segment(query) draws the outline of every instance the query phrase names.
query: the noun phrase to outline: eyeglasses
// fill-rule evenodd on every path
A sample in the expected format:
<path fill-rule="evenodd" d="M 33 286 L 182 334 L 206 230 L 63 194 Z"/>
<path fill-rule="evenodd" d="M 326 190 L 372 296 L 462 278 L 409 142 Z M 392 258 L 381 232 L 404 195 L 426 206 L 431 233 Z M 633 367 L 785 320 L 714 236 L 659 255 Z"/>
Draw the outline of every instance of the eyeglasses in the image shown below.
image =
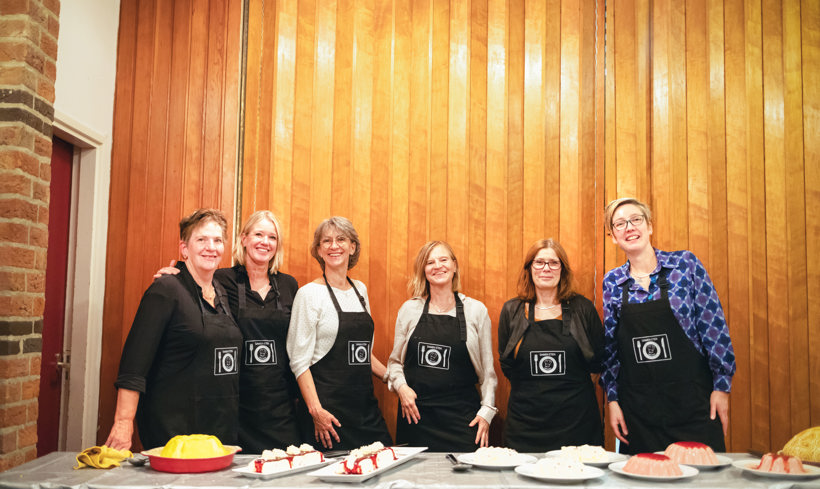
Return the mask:
<path fill-rule="evenodd" d="M 634 228 L 637 227 L 644 223 L 645 219 L 644 215 L 637 215 L 633 216 L 626 220 L 621 220 L 617 221 L 612 224 L 613 228 L 618 231 L 622 231 L 627 228 L 628 224 L 632 224 Z"/>
<path fill-rule="evenodd" d="M 335 237 L 335 239 L 331 237 L 327 237 L 323 238 L 320 242 L 321 246 L 326 247 L 324 248 L 329 248 L 333 246 L 334 242 L 340 246 L 344 245 L 348 240 L 347 236 L 340 235 Z"/>
<path fill-rule="evenodd" d="M 552 270 L 559 270 L 561 267 L 561 262 L 558 260 L 554 260 L 546 261 L 539 259 L 532 261 L 531 268 L 538 270 L 543 270 L 546 265 Z"/>

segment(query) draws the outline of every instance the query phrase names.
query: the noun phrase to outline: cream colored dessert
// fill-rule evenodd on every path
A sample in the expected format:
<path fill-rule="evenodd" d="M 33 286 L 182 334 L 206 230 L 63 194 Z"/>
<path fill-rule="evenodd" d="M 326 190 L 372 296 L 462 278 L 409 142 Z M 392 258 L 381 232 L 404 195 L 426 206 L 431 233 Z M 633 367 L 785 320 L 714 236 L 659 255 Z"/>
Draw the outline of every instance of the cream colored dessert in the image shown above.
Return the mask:
<path fill-rule="evenodd" d="M 591 472 L 590 468 L 579 461 L 566 458 L 545 458 L 539 460 L 534 464 L 533 471 L 535 475 L 558 478 L 567 478 L 578 477 Z"/>
<path fill-rule="evenodd" d="M 696 442 L 677 442 L 669 445 L 664 454 L 672 460 L 679 464 L 702 465 L 716 465 L 720 463 L 712 448 L 702 443 Z"/>
<path fill-rule="evenodd" d="M 638 475 L 665 477 L 671 477 L 680 476 L 683 474 L 680 466 L 665 455 L 650 453 L 641 453 L 630 457 L 624 466 L 622 471 Z"/>
<path fill-rule="evenodd" d="M 572 460 L 584 463 L 605 463 L 609 461 L 609 456 L 602 446 L 583 445 L 581 446 L 562 446 L 560 452 L 559 457 L 565 459 Z"/>
<path fill-rule="evenodd" d="M 390 464 L 397 459 L 394 450 L 390 447 L 386 447 L 380 442 L 376 442 L 353 450 L 341 463 L 337 464 L 336 473 L 341 474 L 367 474 L 384 467 Z"/>
<path fill-rule="evenodd" d="M 268 474 L 303 466 L 312 465 L 324 461 L 324 457 L 322 453 L 316 450 L 310 444 L 302 444 L 300 447 L 288 446 L 286 450 L 277 449 L 269 450 L 264 450 L 261 457 L 254 459 L 248 464 L 248 468 L 257 473 Z"/>
<path fill-rule="evenodd" d="M 799 458 L 783 454 L 766 453 L 758 464 L 751 464 L 749 467 L 753 469 L 767 472 L 787 474 L 803 474 L 807 473 Z"/>
<path fill-rule="evenodd" d="M 473 459 L 473 463 L 481 465 L 508 465 L 514 463 L 518 458 L 518 452 L 514 449 L 502 447 L 483 447 L 476 450 Z"/>
<path fill-rule="evenodd" d="M 820 426 L 809 428 L 800 432 L 787 442 L 783 449 L 780 453 L 800 458 L 803 461 L 820 463 Z"/>

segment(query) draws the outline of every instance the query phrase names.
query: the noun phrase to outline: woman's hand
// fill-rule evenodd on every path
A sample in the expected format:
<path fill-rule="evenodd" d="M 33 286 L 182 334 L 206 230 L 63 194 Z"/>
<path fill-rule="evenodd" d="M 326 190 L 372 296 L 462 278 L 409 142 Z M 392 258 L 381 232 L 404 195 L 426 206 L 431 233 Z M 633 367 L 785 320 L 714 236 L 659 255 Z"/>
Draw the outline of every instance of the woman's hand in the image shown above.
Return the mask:
<path fill-rule="evenodd" d="M 161 268 L 157 272 L 152 278 L 158 278 L 164 275 L 168 274 L 175 275 L 181 272 L 179 269 L 175 267 L 176 261 L 172 260 L 169 266 Z"/>
<path fill-rule="evenodd" d="M 126 450 L 130 449 L 132 443 L 133 429 L 133 422 L 130 420 L 119 419 L 121 420 L 115 420 L 109 435 L 104 445 L 119 450 Z"/>
<path fill-rule="evenodd" d="M 623 415 L 622 411 L 617 401 L 612 401 L 608 403 L 609 419 L 609 423 L 616 437 L 622 442 L 628 445 L 629 441 L 624 437 L 628 436 L 628 430 Z"/>
<path fill-rule="evenodd" d="M 710 419 L 714 420 L 716 416 L 719 416 L 722 425 L 724 437 L 727 435 L 729 422 L 729 393 L 720 391 L 713 391 L 710 396 Z"/>
<path fill-rule="evenodd" d="M 328 411 L 321 407 L 311 411 L 313 419 L 315 439 L 323 445 L 326 449 L 331 449 L 333 440 L 340 443 L 340 439 L 333 425 L 340 428 L 341 424 L 337 418 Z"/>
<path fill-rule="evenodd" d="M 475 443 L 481 447 L 488 447 L 488 441 L 489 423 L 482 417 L 477 415 L 468 426 L 472 427 L 478 424 L 477 434 L 475 439 Z"/>
<path fill-rule="evenodd" d="M 405 384 L 399 388 L 398 395 L 400 400 L 402 411 L 402 416 L 407 420 L 408 424 L 413 423 L 417 424 L 421 417 L 415 402 L 417 396 L 414 390 Z"/>

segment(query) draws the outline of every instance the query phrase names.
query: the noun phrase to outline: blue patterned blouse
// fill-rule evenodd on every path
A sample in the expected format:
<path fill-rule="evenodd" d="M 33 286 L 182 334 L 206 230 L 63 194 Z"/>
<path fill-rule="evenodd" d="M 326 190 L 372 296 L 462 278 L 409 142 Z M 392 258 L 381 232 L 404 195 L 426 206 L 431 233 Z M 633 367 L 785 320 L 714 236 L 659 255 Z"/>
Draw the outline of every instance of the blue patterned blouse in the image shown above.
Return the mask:
<path fill-rule="evenodd" d="M 662 266 L 667 269 L 667 279 L 670 285 L 668 295 L 673 312 L 685 333 L 699 352 L 708 358 L 709 367 L 713 374 L 713 389 L 717 391 L 730 392 L 731 381 L 736 368 L 735 357 L 723 311 L 715 288 L 705 268 L 696 256 L 690 251 L 667 252 L 655 249 L 658 265 L 651 275 L 651 281 L 648 292 L 639 286 L 629 275 L 629 262 L 608 272 L 603 279 L 603 297 L 605 340 L 605 360 L 601 381 L 609 401 L 618 401 L 618 389 L 617 380 L 620 368 L 617 345 L 616 332 L 620 317 L 622 297 L 621 287 L 625 281 L 631 280 L 628 290 L 629 303 L 643 303 L 661 298 L 661 289 L 656 283 Z"/>

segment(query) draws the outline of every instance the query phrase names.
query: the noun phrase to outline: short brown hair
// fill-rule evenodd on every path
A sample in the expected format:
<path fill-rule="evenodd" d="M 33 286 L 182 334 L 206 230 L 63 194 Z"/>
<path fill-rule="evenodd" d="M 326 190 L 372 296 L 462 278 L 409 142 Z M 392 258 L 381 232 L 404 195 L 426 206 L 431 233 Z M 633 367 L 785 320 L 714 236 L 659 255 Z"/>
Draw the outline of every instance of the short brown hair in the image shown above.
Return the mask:
<path fill-rule="evenodd" d="M 179 223 L 180 237 L 181 241 L 187 243 L 195 229 L 205 223 L 211 221 L 219 225 L 222 231 L 222 236 L 223 240 L 227 240 L 226 230 L 228 225 L 225 216 L 220 210 L 211 208 L 201 208 L 196 210 L 191 214 L 181 219 Z"/>
<path fill-rule="evenodd" d="M 428 258 L 436 246 L 442 245 L 447 251 L 451 259 L 455 264 L 455 268 L 452 283 L 452 292 L 458 292 L 460 288 L 460 276 L 458 262 L 456 257 L 452 248 L 447 242 L 435 240 L 428 242 L 421 247 L 417 255 L 413 269 L 413 274 L 408 281 L 408 291 L 412 297 L 427 297 L 430 293 L 430 287 L 426 275 L 425 270 Z"/>
<path fill-rule="evenodd" d="M 357 264 L 361 251 L 361 244 L 357 233 L 351 221 L 345 217 L 337 216 L 333 216 L 321 222 L 317 227 L 314 233 L 314 238 L 311 247 L 310 252 L 320 265 L 324 272 L 325 264 L 318 252 L 322 237 L 331 226 L 355 244 L 355 251 L 350 256 L 348 265 L 348 269 L 352 269 Z"/>
<path fill-rule="evenodd" d="M 535 285 L 532 278 L 531 266 L 537 254 L 543 249 L 553 249 L 561 264 L 561 273 L 557 289 L 557 300 L 563 301 L 572 297 L 577 294 L 574 290 L 574 282 L 573 273 L 569 263 L 567 254 L 563 247 L 556 241 L 550 238 L 536 241 L 530 248 L 526 254 L 524 263 L 519 275 L 518 285 L 517 289 L 518 293 L 518 298 L 523 301 L 532 301 L 536 296 Z"/>
<path fill-rule="evenodd" d="M 652 216 L 650 208 L 642 202 L 632 197 L 624 197 L 609 202 L 605 208 L 605 224 L 607 231 L 607 233 L 611 235 L 613 231 L 613 227 L 612 218 L 616 210 L 623 205 L 632 204 L 639 208 L 648 223 L 651 224 Z"/>
<path fill-rule="evenodd" d="M 240 234 L 240 238 L 246 236 L 254 225 L 264 220 L 270 221 L 273 225 L 276 231 L 277 237 L 277 249 L 274 255 L 270 260 L 268 268 L 271 273 L 278 271 L 283 261 L 283 236 L 281 224 L 275 215 L 270 210 L 261 210 L 253 213 L 245 223 Z M 240 241 L 235 248 L 233 254 L 238 264 L 245 266 L 246 250 Z"/>

